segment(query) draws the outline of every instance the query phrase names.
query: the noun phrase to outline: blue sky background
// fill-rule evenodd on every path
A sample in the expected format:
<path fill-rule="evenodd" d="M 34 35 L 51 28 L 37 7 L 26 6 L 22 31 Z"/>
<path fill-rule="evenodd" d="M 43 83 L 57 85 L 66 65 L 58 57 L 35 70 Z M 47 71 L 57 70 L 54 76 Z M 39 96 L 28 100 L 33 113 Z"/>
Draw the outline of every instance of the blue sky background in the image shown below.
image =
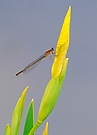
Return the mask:
<path fill-rule="evenodd" d="M 40 1 L 36 0 L 21 1 L 1 0 L 0 3 L 0 130 L 1 134 L 4 134 L 6 124 L 11 122 L 11 116 L 15 105 L 24 88 L 29 85 L 29 89 L 27 93 L 23 118 L 21 129 L 21 134 L 23 130 L 23 125 L 25 118 L 27 107 L 32 98 L 35 100 L 35 121 L 36 119 L 39 106 L 44 90 L 51 76 L 51 67 L 53 60 L 48 57 L 41 62 L 33 71 L 25 75 L 23 74 L 18 77 L 15 76 L 15 73 L 20 70 L 39 56 L 47 50 L 53 47 L 55 48 L 63 20 L 66 14 L 69 5 L 73 6 L 72 7 L 71 32 L 70 46 L 67 57 L 69 58 L 69 63 L 66 78 L 61 92 L 57 103 L 53 111 L 44 123 L 39 129 L 36 133 L 38 135 L 42 134 L 43 129 L 47 120 L 49 123 L 49 135 L 56 135 L 60 134 L 69 135 L 97 135 L 97 1 L 91 0 L 87 1 L 81 0 L 82 1 L 74 0 L 63 0 L 59 1 L 53 0 L 46 1 L 44 0 Z"/>

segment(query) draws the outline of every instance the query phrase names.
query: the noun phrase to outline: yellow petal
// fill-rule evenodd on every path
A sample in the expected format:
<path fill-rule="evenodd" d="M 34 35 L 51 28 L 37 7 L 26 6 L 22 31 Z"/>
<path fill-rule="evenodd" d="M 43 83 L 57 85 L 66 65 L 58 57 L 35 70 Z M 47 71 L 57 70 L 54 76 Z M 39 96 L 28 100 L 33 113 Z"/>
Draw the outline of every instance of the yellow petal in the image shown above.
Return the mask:
<path fill-rule="evenodd" d="M 71 13 L 71 8 L 69 5 L 69 8 L 67 12 L 66 17 L 65 16 L 61 31 L 60 32 L 60 33 L 57 44 L 56 49 L 56 53 L 53 65 L 52 66 L 52 77 L 54 77 L 56 75 L 60 75 L 63 65 L 64 61 L 66 57 L 67 51 L 69 46 L 70 32 L 70 27 Z"/>

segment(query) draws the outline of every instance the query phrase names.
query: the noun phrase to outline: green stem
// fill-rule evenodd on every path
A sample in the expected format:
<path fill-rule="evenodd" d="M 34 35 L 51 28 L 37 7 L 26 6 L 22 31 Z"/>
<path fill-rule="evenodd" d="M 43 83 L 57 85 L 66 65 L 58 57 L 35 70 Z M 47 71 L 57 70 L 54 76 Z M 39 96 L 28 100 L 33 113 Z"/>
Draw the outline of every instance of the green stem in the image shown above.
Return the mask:
<path fill-rule="evenodd" d="M 34 126 L 30 131 L 28 135 L 33 135 L 34 133 L 41 124 L 40 122 L 36 121 L 35 125 Z"/>

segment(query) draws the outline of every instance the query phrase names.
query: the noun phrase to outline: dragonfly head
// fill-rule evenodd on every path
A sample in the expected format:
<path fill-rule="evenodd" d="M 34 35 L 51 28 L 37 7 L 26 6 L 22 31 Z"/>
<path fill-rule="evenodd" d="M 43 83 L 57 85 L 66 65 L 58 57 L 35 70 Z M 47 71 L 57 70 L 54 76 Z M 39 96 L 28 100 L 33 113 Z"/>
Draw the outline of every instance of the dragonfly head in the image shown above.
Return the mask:
<path fill-rule="evenodd" d="M 53 47 L 51 49 L 51 54 L 55 54 L 55 51 Z"/>

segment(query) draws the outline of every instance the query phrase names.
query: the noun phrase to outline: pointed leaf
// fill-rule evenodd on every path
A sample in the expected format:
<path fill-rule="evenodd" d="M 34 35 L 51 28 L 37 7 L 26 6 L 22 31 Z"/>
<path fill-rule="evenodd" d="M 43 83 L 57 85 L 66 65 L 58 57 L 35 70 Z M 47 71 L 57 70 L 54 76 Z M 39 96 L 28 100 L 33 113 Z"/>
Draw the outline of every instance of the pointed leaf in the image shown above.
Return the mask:
<path fill-rule="evenodd" d="M 14 109 L 12 117 L 11 128 L 11 135 L 18 135 L 20 127 L 21 120 L 22 118 L 22 114 L 23 112 L 25 99 L 27 90 L 28 90 L 28 87 L 26 87 L 22 93 L 21 96 L 18 101 Z"/>
<path fill-rule="evenodd" d="M 5 135 L 11 135 L 11 131 L 9 123 L 8 125 L 7 123 L 5 131 Z"/>
<path fill-rule="evenodd" d="M 28 135 L 28 134 L 33 127 L 34 123 L 34 100 L 32 100 L 29 105 L 26 118 L 24 129 L 23 135 Z M 33 133 L 33 135 L 34 135 L 34 134 Z"/>
<path fill-rule="evenodd" d="M 48 135 L 48 122 L 46 122 L 46 125 L 44 131 L 42 135 Z"/>

